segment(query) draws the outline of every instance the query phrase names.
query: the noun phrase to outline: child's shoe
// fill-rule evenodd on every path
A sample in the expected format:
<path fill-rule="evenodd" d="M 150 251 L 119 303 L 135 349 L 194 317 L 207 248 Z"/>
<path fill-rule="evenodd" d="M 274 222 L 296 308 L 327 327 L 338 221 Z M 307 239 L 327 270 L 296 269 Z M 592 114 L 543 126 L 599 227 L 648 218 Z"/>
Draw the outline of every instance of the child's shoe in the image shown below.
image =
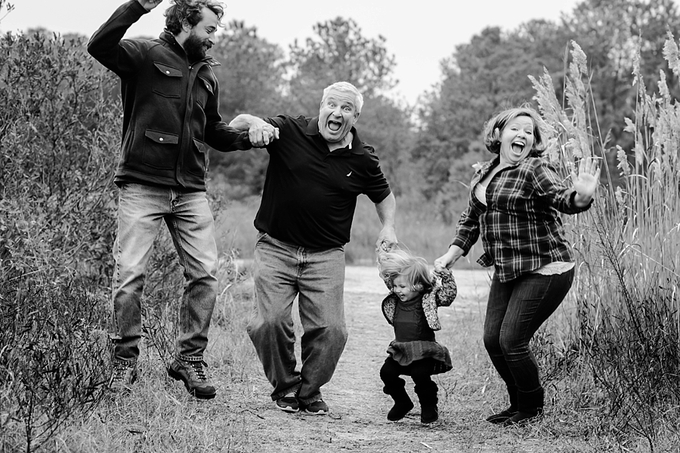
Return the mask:
<path fill-rule="evenodd" d="M 419 398 L 421 409 L 421 423 L 426 424 L 432 423 L 438 420 L 438 408 L 437 385 L 431 381 L 429 383 L 421 384 L 416 384 L 415 390 Z"/>
<path fill-rule="evenodd" d="M 413 402 L 407 396 L 406 400 L 395 401 L 395 403 L 388 413 L 387 418 L 390 421 L 397 421 L 403 419 L 406 415 L 414 406 Z"/>
<path fill-rule="evenodd" d="M 388 394 L 391 396 L 395 403 L 388 413 L 387 417 L 389 421 L 397 421 L 403 419 L 410 410 L 413 409 L 414 405 L 404 387 L 401 387 L 390 389 Z"/>
<path fill-rule="evenodd" d="M 421 406 L 421 423 L 426 424 L 432 423 L 438 420 L 438 408 L 436 404 L 432 405 Z"/>

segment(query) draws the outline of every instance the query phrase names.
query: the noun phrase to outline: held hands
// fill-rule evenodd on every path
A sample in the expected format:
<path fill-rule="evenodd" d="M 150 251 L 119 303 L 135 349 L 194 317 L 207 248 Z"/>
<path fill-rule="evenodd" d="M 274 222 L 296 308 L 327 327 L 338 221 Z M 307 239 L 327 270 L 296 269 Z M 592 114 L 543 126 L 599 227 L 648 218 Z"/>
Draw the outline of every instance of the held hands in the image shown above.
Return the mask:
<path fill-rule="evenodd" d="M 160 4 L 163 0 L 137 0 L 142 7 L 148 11 L 150 11 Z"/>
<path fill-rule="evenodd" d="M 279 138 L 279 129 L 263 121 L 251 125 L 248 130 L 250 141 L 253 147 L 258 148 L 265 147 L 275 140 Z"/>
<path fill-rule="evenodd" d="M 591 157 L 581 158 L 577 175 L 575 171 L 572 171 L 571 176 L 574 189 L 576 193 L 574 200 L 576 205 L 580 207 L 586 206 L 590 201 L 599 183 L 600 171 L 600 166 L 598 162 L 598 158 Z"/>
<path fill-rule="evenodd" d="M 444 255 L 434 260 L 434 267 L 435 271 L 446 270 L 451 262 L 447 252 L 447 254 Z"/>
<path fill-rule="evenodd" d="M 379 234 L 378 238 L 376 242 L 376 253 L 388 252 L 398 245 L 398 241 L 396 235 L 395 229 L 392 227 L 383 227 Z"/>
<path fill-rule="evenodd" d="M 434 270 L 439 271 L 444 270 L 450 268 L 463 254 L 463 250 L 459 247 L 455 245 L 451 245 L 446 253 L 434 261 Z"/>

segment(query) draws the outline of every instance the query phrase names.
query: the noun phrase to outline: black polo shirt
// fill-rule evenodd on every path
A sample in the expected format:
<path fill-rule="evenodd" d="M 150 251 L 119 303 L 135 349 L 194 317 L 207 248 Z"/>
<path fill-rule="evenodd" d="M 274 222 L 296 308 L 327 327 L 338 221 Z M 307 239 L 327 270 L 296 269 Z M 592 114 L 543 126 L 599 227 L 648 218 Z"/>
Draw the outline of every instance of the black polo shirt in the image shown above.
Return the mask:
<path fill-rule="evenodd" d="M 350 146 L 330 152 L 318 128 L 318 117 L 312 118 L 301 116 L 296 118 L 281 115 L 264 120 L 280 129 L 280 137 L 267 147 L 270 158 L 260 207 L 255 219 L 255 227 L 282 241 L 313 249 L 326 249 L 341 246 L 349 242 L 351 226 L 358 196 L 365 193 L 373 203 L 380 203 L 392 192 L 380 167 L 379 160 L 372 147 L 360 141 L 356 130 L 352 127 L 353 140 Z"/>

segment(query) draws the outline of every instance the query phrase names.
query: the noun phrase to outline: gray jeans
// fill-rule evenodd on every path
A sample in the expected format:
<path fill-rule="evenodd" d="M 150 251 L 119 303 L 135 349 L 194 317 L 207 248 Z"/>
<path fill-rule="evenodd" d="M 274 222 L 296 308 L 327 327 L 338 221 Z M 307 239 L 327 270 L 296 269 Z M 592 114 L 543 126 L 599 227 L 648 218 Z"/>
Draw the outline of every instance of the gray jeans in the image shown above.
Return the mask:
<path fill-rule="evenodd" d="M 186 192 L 173 189 L 126 183 L 119 191 L 118 226 L 117 235 L 113 249 L 115 264 L 112 289 L 113 317 L 111 338 L 114 344 L 113 360 L 135 361 L 139 354 L 138 344 L 142 333 L 141 299 L 147 265 L 152 252 L 153 244 L 163 220 L 167 225 L 183 268 L 186 283 L 179 311 L 179 337 L 177 341 L 177 356 L 185 360 L 201 360 L 208 341 L 208 330 L 217 295 L 217 249 L 215 239 L 214 222 L 205 192 Z"/>
<path fill-rule="evenodd" d="M 276 400 L 293 391 L 297 391 L 298 398 L 304 404 L 309 404 L 321 397 L 320 388 L 331 379 L 347 340 L 343 301 L 345 262 L 343 247 L 319 251 L 284 243 L 264 233 L 259 233 L 254 254 L 255 315 L 249 324 L 247 330 L 263 366 L 265 374 L 274 388 L 271 397 Z M 292 314 L 293 302 L 298 297 L 300 319 L 304 332 L 301 339 L 301 352 L 302 366 L 297 370 L 295 351 L 295 334 Z"/>

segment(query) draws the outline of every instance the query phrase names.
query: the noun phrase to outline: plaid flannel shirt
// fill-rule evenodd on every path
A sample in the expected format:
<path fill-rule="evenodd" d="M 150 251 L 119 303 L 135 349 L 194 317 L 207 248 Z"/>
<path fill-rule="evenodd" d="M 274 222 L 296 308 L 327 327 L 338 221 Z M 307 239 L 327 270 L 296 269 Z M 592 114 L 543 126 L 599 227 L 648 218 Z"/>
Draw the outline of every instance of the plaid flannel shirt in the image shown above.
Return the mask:
<path fill-rule="evenodd" d="M 484 253 L 476 262 L 486 267 L 493 266 L 500 281 L 505 282 L 535 270 L 549 263 L 558 261 L 573 262 L 573 252 L 564 237 L 564 230 L 559 213 L 574 214 L 587 210 L 591 205 L 580 208 L 574 204 L 575 191 L 561 180 L 554 168 L 545 159 L 538 157 L 529 157 L 519 163 L 501 170 L 489 181 L 486 192 L 486 206 L 474 195 L 474 188 L 500 160 L 497 158 L 484 164 L 474 175 L 470 188 L 469 205 L 460 218 L 452 245 L 460 247 L 466 255 L 481 234 Z"/>

